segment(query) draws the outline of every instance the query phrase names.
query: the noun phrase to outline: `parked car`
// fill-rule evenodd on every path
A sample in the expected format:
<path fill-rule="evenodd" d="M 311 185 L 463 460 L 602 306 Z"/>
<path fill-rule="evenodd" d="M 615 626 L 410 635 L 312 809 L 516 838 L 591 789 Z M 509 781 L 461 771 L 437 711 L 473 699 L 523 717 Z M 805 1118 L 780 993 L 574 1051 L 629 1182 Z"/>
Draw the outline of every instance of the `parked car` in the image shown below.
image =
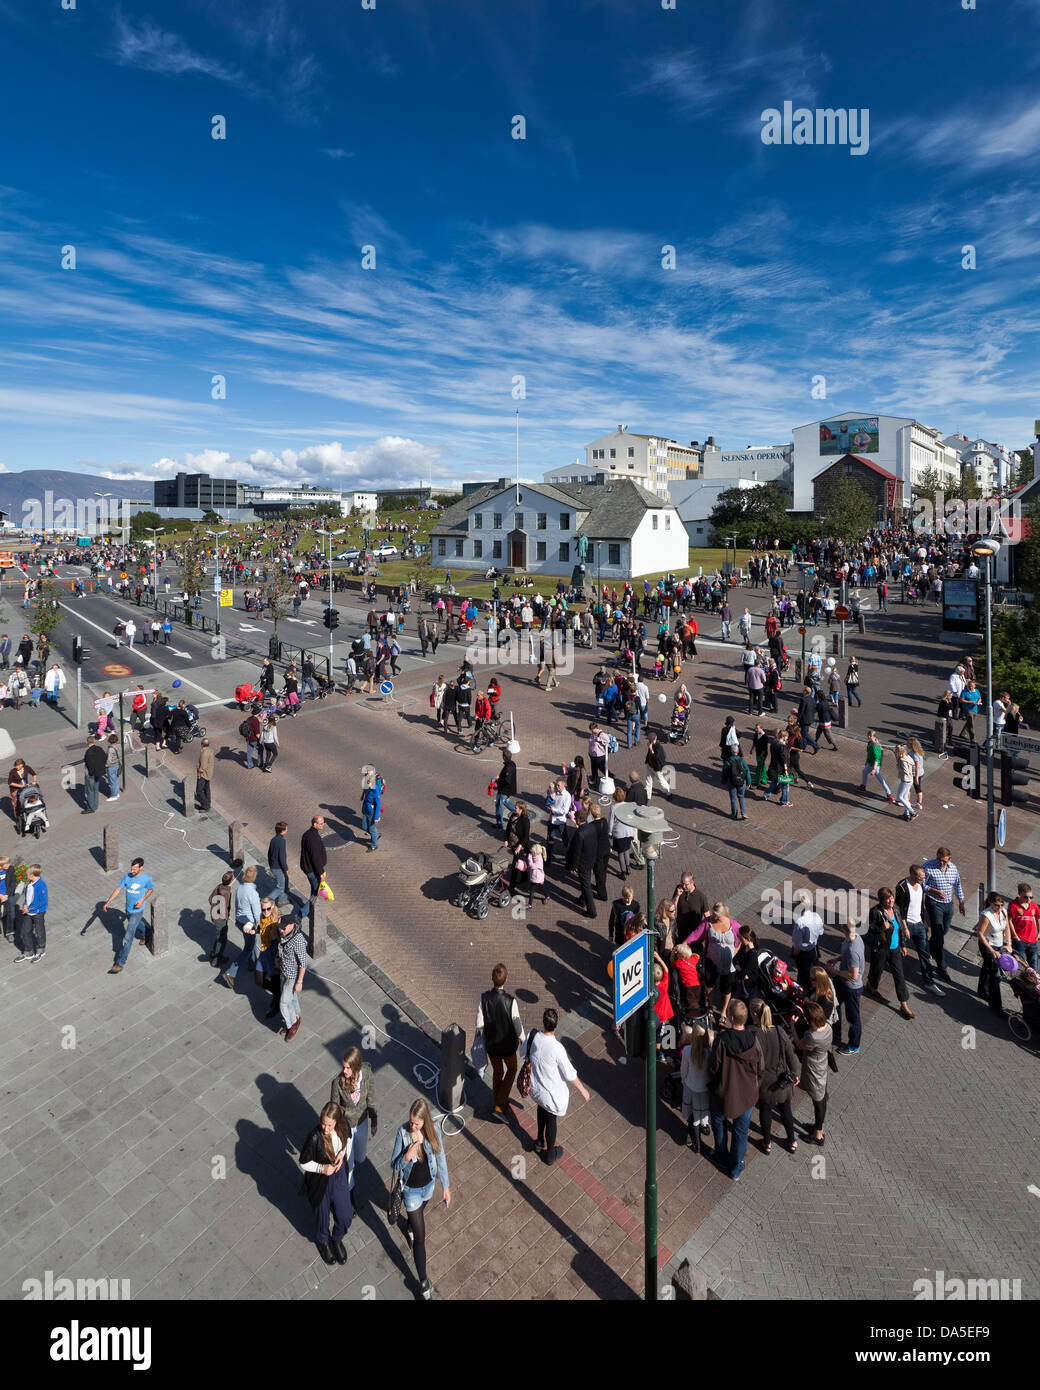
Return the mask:
<path fill-rule="evenodd" d="M 399 553 L 398 548 L 394 545 L 384 545 L 375 549 L 372 553 L 374 558 L 379 559 L 383 559 L 396 557 Z"/>
<path fill-rule="evenodd" d="M 340 561 L 352 562 L 360 558 L 360 551 L 356 549 L 351 549 L 339 553 L 334 556 L 335 560 Z"/>

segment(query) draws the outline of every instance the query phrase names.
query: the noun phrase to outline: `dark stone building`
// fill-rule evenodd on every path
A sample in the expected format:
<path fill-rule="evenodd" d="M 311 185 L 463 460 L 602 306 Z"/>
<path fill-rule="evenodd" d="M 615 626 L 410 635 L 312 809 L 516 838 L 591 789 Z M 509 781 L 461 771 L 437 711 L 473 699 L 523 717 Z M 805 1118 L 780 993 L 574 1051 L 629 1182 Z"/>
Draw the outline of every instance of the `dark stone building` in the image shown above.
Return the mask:
<path fill-rule="evenodd" d="M 902 482 L 897 476 L 861 455 L 846 453 L 815 476 L 813 480 L 813 514 L 820 519 L 826 512 L 832 490 L 846 477 L 856 482 L 875 504 L 875 521 L 882 525 L 899 524 L 902 513 Z"/>

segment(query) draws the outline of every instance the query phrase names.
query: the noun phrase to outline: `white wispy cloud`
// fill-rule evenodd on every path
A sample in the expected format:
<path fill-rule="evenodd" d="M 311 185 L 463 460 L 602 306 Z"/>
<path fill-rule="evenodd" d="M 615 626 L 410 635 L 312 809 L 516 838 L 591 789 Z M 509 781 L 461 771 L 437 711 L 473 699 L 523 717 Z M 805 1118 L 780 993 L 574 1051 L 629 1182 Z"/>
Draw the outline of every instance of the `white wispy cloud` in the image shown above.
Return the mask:
<path fill-rule="evenodd" d="M 1040 97 L 1029 95 L 997 108 L 992 102 L 977 104 L 970 109 L 944 116 L 930 123 L 924 118 L 902 121 L 893 133 L 896 139 L 902 138 L 913 158 L 924 164 L 945 167 L 955 172 L 972 175 L 1013 163 L 1033 160 L 1040 152 Z"/>
<path fill-rule="evenodd" d="M 178 35 L 146 19 L 134 21 L 118 11 L 115 18 L 114 55 L 116 61 L 125 66 L 137 67 L 149 71 L 174 75 L 197 74 L 238 86 L 244 85 L 245 80 L 241 72 L 215 58 L 196 52 Z"/>

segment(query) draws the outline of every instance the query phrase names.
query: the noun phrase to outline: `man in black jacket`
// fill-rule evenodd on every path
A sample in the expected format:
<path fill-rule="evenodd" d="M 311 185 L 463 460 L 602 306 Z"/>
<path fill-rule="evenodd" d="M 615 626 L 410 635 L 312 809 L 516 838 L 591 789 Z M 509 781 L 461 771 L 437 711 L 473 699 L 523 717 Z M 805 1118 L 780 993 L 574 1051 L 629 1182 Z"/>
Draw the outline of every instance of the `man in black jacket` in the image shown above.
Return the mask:
<path fill-rule="evenodd" d="M 273 695 L 275 687 L 275 667 L 269 658 L 264 658 L 257 682 L 258 688 L 266 694 Z"/>
<path fill-rule="evenodd" d="M 599 900 L 608 901 L 606 882 L 611 845 L 607 820 L 603 820 L 600 806 L 594 802 L 591 809 L 591 818 L 596 836 L 596 854 L 594 870 L 595 878 L 595 895 Z"/>
<path fill-rule="evenodd" d="M 87 812 L 97 812 L 99 804 L 99 786 L 106 773 L 107 756 L 105 750 L 99 746 L 95 735 L 88 736 L 86 752 L 84 756 L 85 774 L 84 784 L 85 788 L 85 806 Z"/>
<path fill-rule="evenodd" d="M 660 788 L 664 795 L 670 797 L 672 793 L 671 787 L 664 774 L 666 759 L 665 749 L 657 734 L 651 734 L 645 760 L 648 771 L 645 784 L 648 800 L 652 797 L 654 776 L 656 778 Z"/>
<path fill-rule="evenodd" d="M 503 763 L 496 780 L 497 784 L 495 803 L 496 824 L 501 831 L 505 829 L 505 821 L 503 815 L 504 807 L 512 811 L 517 789 L 517 776 L 516 767 L 511 753 L 507 749 L 503 751 Z"/>
<path fill-rule="evenodd" d="M 280 820 L 274 827 L 275 832 L 269 843 L 267 854 L 268 868 L 274 882 L 274 888 L 271 896 L 277 901 L 290 894 L 287 863 L 287 843 L 286 838 L 287 824 Z"/>
<path fill-rule="evenodd" d="M 592 879 L 597 857 L 599 837 L 595 822 L 584 819 L 584 813 L 579 811 L 577 817 L 578 825 L 568 847 L 566 869 L 577 873 L 581 895 L 579 906 L 587 917 L 593 919 L 597 916 L 592 884 Z"/>
<path fill-rule="evenodd" d="M 807 683 L 803 685 L 803 691 L 797 710 L 797 718 L 804 742 L 807 746 L 811 745 L 813 754 L 818 753 L 818 744 L 811 734 L 810 729 L 817 712 L 817 699 L 815 691 L 811 684 Z"/>
<path fill-rule="evenodd" d="M 769 736 L 769 753 L 768 784 L 763 795 L 763 800 L 770 800 L 773 794 L 779 789 L 781 793 L 780 806 L 787 807 L 790 803 L 790 783 L 786 783 L 781 787 L 779 781 L 780 776 L 788 776 L 788 749 L 784 730 L 778 727 Z"/>
<path fill-rule="evenodd" d="M 301 836 L 301 853 L 300 866 L 308 880 L 311 890 L 310 899 L 311 903 L 316 899 L 321 876 L 325 870 L 327 862 L 327 852 L 322 840 L 322 833 L 325 823 L 324 816 L 317 815 L 312 818 L 311 827 Z"/>

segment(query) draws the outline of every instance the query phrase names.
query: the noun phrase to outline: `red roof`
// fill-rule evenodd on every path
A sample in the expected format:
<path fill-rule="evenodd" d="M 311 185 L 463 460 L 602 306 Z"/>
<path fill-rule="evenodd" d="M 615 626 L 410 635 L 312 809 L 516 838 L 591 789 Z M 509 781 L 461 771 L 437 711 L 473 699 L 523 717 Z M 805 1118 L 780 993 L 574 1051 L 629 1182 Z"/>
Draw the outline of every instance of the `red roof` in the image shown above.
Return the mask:
<path fill-rule="evenodd" d="M 899 481 L 898 477 L 865 457 L 848 453 L 814 476 L 814 480 L 838 464 L 850 459 L 860 463 L 888 480 Z"/>

